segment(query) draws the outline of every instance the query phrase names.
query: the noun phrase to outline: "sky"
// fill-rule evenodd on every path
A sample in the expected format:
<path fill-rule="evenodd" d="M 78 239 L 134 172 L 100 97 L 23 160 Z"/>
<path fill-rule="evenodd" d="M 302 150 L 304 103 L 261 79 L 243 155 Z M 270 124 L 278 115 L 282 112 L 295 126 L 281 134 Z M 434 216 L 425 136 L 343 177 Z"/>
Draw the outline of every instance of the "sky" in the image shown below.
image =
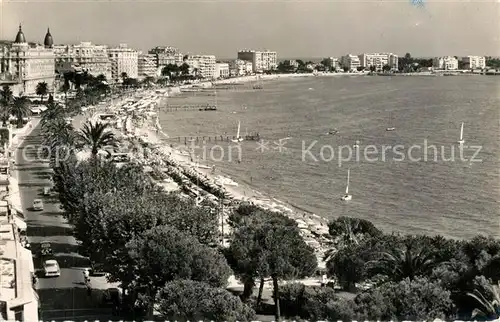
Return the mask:
<path fill-rule="evenodd" d="M 20 22 L 27 40 L 42 43 L 48 26 L 56 44 L 78 43 L 84 41 L 100 44 L 117 45 L 125 42 L 131 47 L 144 51 L 156 46 L 176 46 L 184 53 L 211 54 L 221 58 L 235 58 L 239 49 L 272 50 L 278 52 L 278 56 L 284 58 L 341 56 L 348 53 L 387 52 L 403 55 L 408 52 L 416 57 L 481 55 L 500 56 L 500 0 L 459 0 L 423 1 L 424 5 L 419 7 L 408 0 L 328 0 L 267 0 L 199 1 L 139 0 L 132 1 L 118 0 L 0 0 L 0 39 L 14 40 Z"/>

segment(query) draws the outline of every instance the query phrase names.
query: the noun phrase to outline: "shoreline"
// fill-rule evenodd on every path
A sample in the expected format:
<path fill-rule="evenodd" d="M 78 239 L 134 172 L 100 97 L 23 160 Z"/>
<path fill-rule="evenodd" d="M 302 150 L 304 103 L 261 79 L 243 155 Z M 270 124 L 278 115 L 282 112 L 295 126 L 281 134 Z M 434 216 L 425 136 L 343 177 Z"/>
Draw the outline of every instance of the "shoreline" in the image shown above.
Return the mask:
<path fill-rule="evenodd" d="M 103 109 L 117 115 L 118 121 L 113 131 L 119 139 L 130 142 L 137 141 L 144 147 L 148 149 L 148 156 L 133 154 L 132 158 L 149 172 L 154 172 L 157 178 L 152 178 L 167 192 L 179 190 L 195 199 L 197 204 L 204 199 L 216 207 L 221 200 L 220 195 L 226 195 L 223 199 L 224 209 L 223 223 L 224 228 L 220 226 L 219 230 L 224 229 L 224 240 L 223 245 L 227 245 L 230 229 L 227 223 L 228 217 L 233 208 L 244 201 L 268 210 L 279 212 L 296 221 L 304 239 L 316 252 L 320 269 L 326 267 L 323 259 L 325 252 L 331 248 L 331 241 L 326 236 L 328 232 L 328 220 L 317 215 L 298 211 L 292 206 L 267 194 L 261 193 L 245 183 L 235 181 L 220 170 L 209 164 L 202 164 L 196 161 L 193 155 L 183 147 L 176 147 L 162 140 L 170 136 L 161 130 L 161 126 L 154 120 L 154 115 L 158 105 L 163 101 L 163 97 L 170 97 L 182 94 L 181 89 L 211 86 L 237 82 L 246 83 L 259 80 L 256 76 L 246 76 L 226 80 L 185 85 L 169 88 L 165 90 L 145 90 L 134 93 L 137 108 L 124 109 L 124 105 L 131 101 L 131 97 L 123 97 Z M 92 111 L 93 115 L 84 117 L 96 121 L 96 116 L 104 111 L 98 107 Z M 294 74 L 284 78 L 297 77 L 310 77 L 315 75 L 309 74 Z M 280 75 L 264 75 L 271 77 L 261 78 L 267 80 L 281 79 Z"/>

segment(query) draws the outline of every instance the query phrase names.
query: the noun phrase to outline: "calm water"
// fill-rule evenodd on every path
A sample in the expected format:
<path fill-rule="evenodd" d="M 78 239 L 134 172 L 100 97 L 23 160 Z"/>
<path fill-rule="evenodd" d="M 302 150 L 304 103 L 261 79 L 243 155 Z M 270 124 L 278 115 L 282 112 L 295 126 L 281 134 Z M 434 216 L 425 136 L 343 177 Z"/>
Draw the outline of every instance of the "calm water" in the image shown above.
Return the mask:
<path fill-rule="evenodd" d="M 242 90 L 217 90 L 218 112 L 165 112 L 161 117 L 162 128 L 171 136 L 203 136 L 227 134 L 236 135 L 237 122 L 241 120 L 241 133 L 257 131 L 269 143 L 267 151 L 259 152 L 256 142 L 242 141 L 241 163 L 238 163 L 237 149 L 228 149 L 233 143 L 220 143 L 221 148 L 212 149 L 209 143 L 206 148 L 208 159 L 211 151 L 216 160 L 209 161 L 237 182 L 250 185 L 257 190 L 281 200 L 298 209 L 330 218 L 346 215 L 369 219 L 385 231 L 400 231 L 409 233 L 442 234 L 450 237 L 469 238 L 479 233 L 500 237 L 500 209 L 499 204 L 500 168 L 499 129 L 500 77 L 466 76 L 462 77 L 326 77 L 281 80 L 266 82 L 262 91 Z M 197 93 L 195 97 L 171 98 L 169 104 L 186 104 L 190 102 L 214 102 L 215 97 Z M 339 150 L 343 149 L 342 157 L 346 159 L 356 140 L 360 140 L 360 157 L 339 163 Z M 340 201 L 346 185 L 347 168 L 351 168 L 350 189 L 353 199 L 347 203 Z M 461 122 L 465 121 L 463 159 L 457 143 Z M 273 142 L 288 137 L 281 152 Z M 390 148 L 402 144 L 397 150 L 405 154 L 405 161 Z M 368 161 L 364 156 L 364 150 L 377 148 L 379 153 L 368 154 Z M 470 161 L 477 149 L 468 146 L 480 146 L 482 150 L 474 157 L 481 162 Z M 328 131 L 335 128 L 340 132 L 335 135 L 326 135 Z M 427 161 L 424 161 L 424 144 L 428 144 Z M 414 145 L 411 155 L 414 160 L 408 160 L 408 150 Z M 310 150 L 313 156 L 305 152 L 314 141 L 317 141 Z M 397 127 L 395 131 L 389 132 L 384 129 L 391 126 Z M 217 161 L 221 156 L 220 149 L 224 149 L 223 161 Z M 381 151 L 383 146 L 390 146 L 385 153 Z M 444 161 L 452 159 L 452 150 L 455 154 L 454 161 Z M 430 145 L 436 146 L 436 155 Z"/>

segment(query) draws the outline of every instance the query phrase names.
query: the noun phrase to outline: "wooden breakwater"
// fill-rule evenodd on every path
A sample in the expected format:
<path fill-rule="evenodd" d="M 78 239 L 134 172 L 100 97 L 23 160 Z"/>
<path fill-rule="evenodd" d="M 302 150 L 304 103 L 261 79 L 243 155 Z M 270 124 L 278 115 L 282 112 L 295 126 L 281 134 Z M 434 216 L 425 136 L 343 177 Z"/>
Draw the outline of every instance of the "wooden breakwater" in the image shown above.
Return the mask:
<path fill-rule="evenodd" d="M 167 139 L 171 141 L 176 141 L 181 144 L 183 143 L 185 145 L 192 144 L 192 142 L 199 143 L 209 143 L 224 142 L 228 142 L 236 140 L 236 136 L 219 135 L 217 136 L 185 136 L 181 137 L 181 136 Z M 254 134 L 242 136 L 245 141 L 260 141 L 260 136 L 258 132 Z"/>
<path fill-rule="evenodd" d="M 215 104 L 187 104 L 183 105 L 169 105 L 162 107 L 161 106 L 161 110 L 166 111 L 215 111 L 217 110 L 217 105 Z"/>

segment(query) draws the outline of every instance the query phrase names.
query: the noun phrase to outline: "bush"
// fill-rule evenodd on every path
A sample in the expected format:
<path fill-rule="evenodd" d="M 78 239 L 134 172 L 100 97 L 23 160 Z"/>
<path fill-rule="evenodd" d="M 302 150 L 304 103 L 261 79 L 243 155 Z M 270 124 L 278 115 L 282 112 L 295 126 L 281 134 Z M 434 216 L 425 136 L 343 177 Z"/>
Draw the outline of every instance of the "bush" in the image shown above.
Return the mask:
<path fill-rule="evenodd" d="M 290 317 L 301 316 L 305 299 L 304 297 L 305 289 L 305 285 L 300 283 L 292 283 L 282 286 L 280 293 L 280 311 L 283 316 Z"/>
<path fill-rule="evenodd" d="M 360 294 L 355 300 L 357 307 L 358 319 L 379 320 L 417 320 L 444 319 L 451 314 L 453 306 L 450 296 L 450 292 L 445 290 L 436 282 L 431 282 L 425 278 L 417 278 L 413 280 L 406 279 L 398 283 L 387 283 L 366 293 Z"/>
<path fill-rule="evenodd" d="M 166 284 L 164 288 L 160 293 L 158 297 L 158 310 L 163 318 L 179 320 L 203 320 L 203 319 L 215 321 L 250 321 L 254 318 L 255 312 L 250 308 L 241 302 L 241 300 L 226 290 L 219 288 L 215 288 L 205 283 L 188 280 L 176 280 Z"/>

